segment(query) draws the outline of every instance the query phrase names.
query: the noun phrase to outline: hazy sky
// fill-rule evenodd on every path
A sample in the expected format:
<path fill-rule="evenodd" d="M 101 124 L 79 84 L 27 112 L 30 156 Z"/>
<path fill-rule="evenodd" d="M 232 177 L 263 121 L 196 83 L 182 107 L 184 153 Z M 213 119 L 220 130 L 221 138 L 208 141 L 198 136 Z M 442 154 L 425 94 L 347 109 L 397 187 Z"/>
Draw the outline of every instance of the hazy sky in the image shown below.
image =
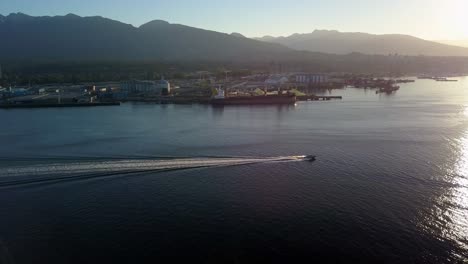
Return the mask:
<path fill-rule="evenodd" d="M 69 13 L 73 13 L 84 16 L 99 15 L 138 26 L 146 22 L 156 19 L 162 19 L 174 23 L 178 23 L 227 33 L 238 32 L 250 37 L 268 35 L 276 36 L 310 32 L 316 29 L 336 29 L 342 31 L 357 31 L 381 34 L 388 33 L 396 33 L 409 34 L 428 39 L 468 39 L 468 0 L 310 0 L 289 0 L 277 1 L 255 0 L 188 0 L 184 1 L 170 0 L 135 0 L 131 1 L 119 0 L 0 0 L 0 14 L 6 15 L 12 12 L 21 12 L 33 15 L 63 15 Z"/>

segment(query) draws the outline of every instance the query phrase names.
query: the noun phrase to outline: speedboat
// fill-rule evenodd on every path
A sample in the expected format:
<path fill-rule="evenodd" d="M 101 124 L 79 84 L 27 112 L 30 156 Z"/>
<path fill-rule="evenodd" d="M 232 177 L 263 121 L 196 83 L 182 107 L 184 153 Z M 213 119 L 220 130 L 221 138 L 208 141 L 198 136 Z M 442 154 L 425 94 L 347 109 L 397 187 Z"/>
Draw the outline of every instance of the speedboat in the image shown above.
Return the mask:
<path fill-rule="evenodd" d="M 316 161 L 316 156 L 312 155 L 308 155 L 304 157 L 304 160 L 307 161 L 311 162 Z"/>

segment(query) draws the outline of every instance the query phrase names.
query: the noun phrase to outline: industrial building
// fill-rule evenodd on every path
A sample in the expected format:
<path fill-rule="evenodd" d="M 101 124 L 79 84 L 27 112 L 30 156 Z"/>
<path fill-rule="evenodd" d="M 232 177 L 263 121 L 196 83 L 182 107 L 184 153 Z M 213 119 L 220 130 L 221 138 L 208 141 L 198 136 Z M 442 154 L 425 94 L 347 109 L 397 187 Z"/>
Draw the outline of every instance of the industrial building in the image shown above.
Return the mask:
<path fill-rule="evenodd" d="M 277 75 L 275 76 L 270 76 L 266 79 L 264 83 L 268 85 L 275 86 L 280 86 L 289 82 L 289 78 L 287 76 Z"/>
<path fill-rule="evenodd" d="M 321 84 L 326 83 L 330 80 L 328 80 L 328 75 L 322 74 L 313 74 L 305 73 L 301 73 L 296 75 L 296 83 L 307 84 Z"/>
<path fill-rule="evenodd" d="M 163 79 L 158 81 L 142 80 L 133 80 L 122 82 L 120 86 L 121 91 L 131 94 L 148 94 L 159 95 L 161 94 L 166 95 L 170 93 L 171 87 L 169 82 Z"/>
<path fill-rule="evenodd" d="M 161 94 L 163 95 L 167 95 L 170 94 L 171 90 L 171 86 L 169 82 L 163 79 L 157 81 L 156 86 L 161 90 Z"/>

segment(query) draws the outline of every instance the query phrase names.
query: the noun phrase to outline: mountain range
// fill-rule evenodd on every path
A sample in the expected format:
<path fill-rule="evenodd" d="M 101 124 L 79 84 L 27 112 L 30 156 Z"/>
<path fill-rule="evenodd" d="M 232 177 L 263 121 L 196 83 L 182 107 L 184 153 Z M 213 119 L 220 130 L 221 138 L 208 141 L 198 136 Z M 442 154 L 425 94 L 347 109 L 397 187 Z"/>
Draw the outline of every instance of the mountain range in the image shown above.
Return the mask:
<path fill-rule="evenodd" d="M 257 39 L 265 42 L 282 44 L 292 49 L 337 54 L 347 54 L 355 52 L 366 54 L 376 54 L 383 55 L 394 54 L 418 56 L 418 55 L 437 56 L 468 56 L 468 48 L 449 45 L 422 39 L 407 35 L 394 34 L 378 35 L 363 33 L 345 33 L 334 30 L 316 30 L 311 33 L 305 34 L 296 34 L 286 37 L 277 37 L 265 36 Z"/>
<path fill-rule="evenodd" d="M 457 47 L 428 41 L 405 35 L 373 35 L 361 33 L 341 33 L 337 31 L 315 31 L 310 34 L 295 34 L 289 37 L 264 37 L 260 39 L 247 38 L 239 33 L 228 34 L 196 28 L 178 24 L 173 24 L 160 20 L 151 21 L 139 27 L 98 16 L 82 17 L 72 14 L 61 16 L 47 16 L 35 17 L 20 13 L 13 13 L 6 16 L 0 15 L 0 60 L 21 60 L 25 61 L 40 60 L 89 61 L 107 60 L 112 61 L 263 61 L 306 61 L 319 60 L 326 61 L 330 56 L 323 53 L 344 54 L 352 53 L 375 54 L 427 55 L 432 56 L 468 56 L 468 48 Z"/>
<path fill-rule="evenodd" d="M 98 16 L 92 17 L 81 17 L 71 14 L 65 16 L 43 17 L 34 17 L 19 13 L 14 13 L 7 16 L 0 16 L 0 59 L 17 59 L 88 60 L 225 60 L 270 59 L 276 57 L 284 58 L 297 55 L 288 48 L 278 44 L 261 42 L 256 40 L 240 37 L 236 34 L 232 35 L 175 24 L 171 24 L 165 21 L 155 20 L 138 27 Z"/>

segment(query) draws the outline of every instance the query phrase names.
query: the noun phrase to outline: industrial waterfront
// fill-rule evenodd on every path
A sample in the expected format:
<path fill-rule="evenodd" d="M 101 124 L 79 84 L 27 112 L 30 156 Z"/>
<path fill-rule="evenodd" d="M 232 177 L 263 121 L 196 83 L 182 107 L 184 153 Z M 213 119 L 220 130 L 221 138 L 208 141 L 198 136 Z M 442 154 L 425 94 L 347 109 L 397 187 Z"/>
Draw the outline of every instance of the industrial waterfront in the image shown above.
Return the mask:
<path fill-rule="evenodd" d="M 342 99 L 341 95 L 328 96 L 321 93 L 328 91 L 350 87 L 370 89 L 376 89 L 376 93 L 383 93 L 390 94 L 399 90 L 399 83 L 415 82 L 415 78 L 410 79 L 387 78 L 381 77 L 356 75 L 347 73 L 261 73 L 230 76 L 229 71 L 225 71 L 225 77 L 221 78 L 213 73 L 204 71 L 188 73 L 185 78 L 165 80 L 164 76 L 159 80 L 133 80 L 114 82 L 63 84 L 58 83 L 29 85 L 24 87 L 9 84 L 8 88 L 0 88 L 0 108 L 55 107 L 91 106 L 102 106 L 117 105 L 121 102 L 148 102 L 166 104 L 191 104 L 195 103 L 221 105 L 291 104 L 300 101 L 309 101 Z"/>
<path fill-rule="evenodd" d="M 392 94 L 375 93 L 376 89 L 352 88 L 324 90 L 316 95 L 343 96 L 342 100 L 332 101 L 298 102 L 294 105 L 279 105 L 214 107 L 204 104 L 163 104 L 128 102 L 108 107 L 0 110 L 0 164 L 1 176 L 0 244 L 16 263 L 35 263 L 45 258 L 50 263 L 65 263 L 71 259 L 78 262 L 118 262 L 130 258 L 134 262 L 167 258 L 177 259 L 181 251 L 194 262 L 229 259 L 243 261 L 289 262 L 306 258 L 312 261 L 383 263 L 452 263 L 467 259 L 468 210 L 465 205 L 468 197 L 468 101 L 468 78 L 456 78 L 459 82 L 440 82 L 425 79 L 399 84 L 400 89 Z M 314 163 L 280 160 L 291 155 L 317 155 Z M 153 170 L 143 172 L 131 169 L 146 166 Z"/>

